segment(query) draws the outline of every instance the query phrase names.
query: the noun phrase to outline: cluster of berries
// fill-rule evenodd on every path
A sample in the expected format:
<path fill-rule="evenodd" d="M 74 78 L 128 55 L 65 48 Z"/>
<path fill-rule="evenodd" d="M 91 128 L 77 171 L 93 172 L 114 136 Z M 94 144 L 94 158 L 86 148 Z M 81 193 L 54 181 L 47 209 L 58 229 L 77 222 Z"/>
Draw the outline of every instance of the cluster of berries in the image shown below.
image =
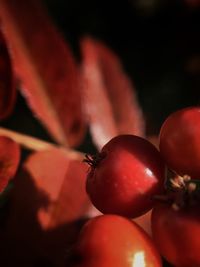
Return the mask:
<path fill-rule="evenodd" d="M 199 189 L 200 175 L 200 107 L 190 107 L 176 112 L 170 115 L 163 124 L 159 136 L 159 150 L 146 139 L 132 135 L 119 135 L 110 140 L 102 149 L 98 155 L 92 156 L 86 156 L 85 161 L 90 165 L 87 179 L 86 190 L 94 206 L 104 214 L 90 220 L 83 228 L 76 248 L 82 260 L 75 266 L 86 267 L 157 267 L 162 266 L 161 255 L 174 266 L 181 267 L 200 267 L 200 255 L 198 251 L 200 247 L 200 213 L 199 209 L 200 197 Z M 131 219 L 136 218 L 146 213 L 152 209 L 151 223 L 153 240 L 137 225 Z"/>

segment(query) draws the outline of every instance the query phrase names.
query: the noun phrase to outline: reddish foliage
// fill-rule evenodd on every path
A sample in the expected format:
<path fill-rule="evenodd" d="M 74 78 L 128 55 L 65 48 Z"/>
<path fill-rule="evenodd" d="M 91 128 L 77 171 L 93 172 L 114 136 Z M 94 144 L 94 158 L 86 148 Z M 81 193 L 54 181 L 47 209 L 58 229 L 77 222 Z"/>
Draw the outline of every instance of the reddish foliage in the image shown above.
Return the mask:
<path fill-rule="evenodd" d="M 19 164 L 20 158 L 20 150 L 19 145 L 9 138 L 8 137 L 0 136 L 0 192 L 2 192 L 5 188 L 10 180 L 11 179 L 13 178 L 16 173 Z"/>
<path fill-rule="evenodd" d="M 150 211 L 145 214 L 133 220 L 138 224 L 138 225 L 144 229 L 147 234 L 151 236 L 152 235 L 151 228 L 151 222 L 150 217 L 151 219 L 151 214 L 152 212 Z"/>
<path fill-rule="evenodd" d="M 88 199 L 85 190 L 85 183 L 87 167 L 80 159 L 71 160 L 63 150 L 57 149 L 50 149 L 52 150 L 33 153 L 26 161 L 23 167 L 25 172 L 28 173 L 38 192 L 42 192 L 47 201 L 45 207 L 38 209 L 37 217 L 42 228 L 46 229 L 53 228 L 64 223 L 73 221 L 81 216 L 88 209 Z"/>
<path fill-rule="evenodd" d="M 15 103 L 16 97 L 16 89 L 13 75 L 12 66 L 9 53 L 7 47 L 4 37 L 1 31 L 0 32 L 0 100 L 1 98 L 0 105 L 0 119 L 4 119 L 8 116 L 9 116 L 13 109 Z"/>
<path fill-rule="evenodd" d="M 103 44 L 94 40 L 89 38 L 82 39 L 81 45 L 83 57 L 83 62 L 82 67 L 84 83 L 84 97 L 85 107 L 88 118 L 93 139 L 98 148 L 100 148 L 109 140 L 114 136 L 118 134 L 135 134 L 140 136 L 144 135 L 144 122 L 141 111 L 134 93 L 134 89 L 129 79 L 125 73 L 117 56 Z"/>
<path fill-rule="evenodd" d="M 75 222 L 81 218 L 87 210 L 89 205 L 88 199 L 85 190 L 85 182 L 87 167 L 79 158 L 75 159 L 70 159 L 67 153 L 60 149 L 55 148 L 48 151 L 37 152 L 32 154 L 25 162 L 19 175 L 15 180 L 9 217 L 4 230 L 0 233 L 3 247 L 0 250 L 4 252 L 1 258 L 5 264 L 11 264 L 27 266 L 37 260 L 42 263 L 41 258 L 45 261 L 54 262 L 56 266 L 61 266 L 60 262 L 64 261 L 64 258 L 67 254 L 67 250 L 77 234 L 78 230 L 78 226 Z"/>
<path fill-rule="evenodd" d="M 50 19 L 41 5 L 40 1 L 34 0 L 21 0 L 20 5 L 18 0 L 2 0 L 0 3 L 0 16 L 2 20 L 8 42 L 13 50 L 14 64 L 18 75 L 22 82 L 22 91 L 25 95 L 32 109 L 57 142 L 64 145 L 78 145 L 82 140 L 84 130 L 84 126 L 82 114 L 82 110 L 79 73 L 76 64 L 69 48 L 55 28 Z"/>

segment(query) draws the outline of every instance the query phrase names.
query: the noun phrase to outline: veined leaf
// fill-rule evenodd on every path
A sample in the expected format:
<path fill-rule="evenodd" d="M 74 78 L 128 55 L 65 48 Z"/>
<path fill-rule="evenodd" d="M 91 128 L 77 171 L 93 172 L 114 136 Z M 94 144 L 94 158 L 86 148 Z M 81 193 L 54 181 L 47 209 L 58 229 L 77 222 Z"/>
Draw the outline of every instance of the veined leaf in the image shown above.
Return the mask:
<path fill-rule="evenodd" d="M 21 0 L 20 3 L 16 0 L 2 0 L 0 3 L 0 16 L 6 34 L 7 40 L 12 50 L 15 69 L 18 76 L 22 83 L 21 89 L 27 99 L 29 104 L 33 111 L 47 129 L 54 139 L 60 144 L 73 146 L 79 144 L 82 140 L 84 132 L 84 126 L 82 114 L 82 110 L 79 73 L 76 63 L 68 46 L 56 29 L 48 16 L 40 1 L 36 0 Z"/>

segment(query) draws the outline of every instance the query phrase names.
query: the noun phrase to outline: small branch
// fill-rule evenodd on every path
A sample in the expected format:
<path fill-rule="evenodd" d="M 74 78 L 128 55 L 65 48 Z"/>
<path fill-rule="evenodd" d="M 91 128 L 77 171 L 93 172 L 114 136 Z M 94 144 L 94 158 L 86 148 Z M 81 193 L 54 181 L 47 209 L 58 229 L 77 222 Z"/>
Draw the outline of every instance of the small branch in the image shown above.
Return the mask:
<path fill-rule="evenodd" d="M 84 154 L 75 150 L 68 148 L 63 147 L 55 144 L 44 141 L 37 138 L 33 137 L 23 134 L 13 131 L 0 127 L 0 135 L 8 137 L 12 139 L 17 143 L 23 147 L 29 150 L 37 151 L 41 151 L 48 150 L 54 148 L 58 148 L 62 150 L 68 154 L 72 159 L 82 159 L 84 158 Z"/>
<path fill-rule="evenodd" d="M 0 135 L 3 136 L 9 137 L 22 146 L 27 149 L 36 151 L 40 151 L 49 149 L 55 147 L 55 145 L 51 143 L 46 142 L 42 140 L 29 136 L 19 133 L 9 130 L 0 127 Z"/>

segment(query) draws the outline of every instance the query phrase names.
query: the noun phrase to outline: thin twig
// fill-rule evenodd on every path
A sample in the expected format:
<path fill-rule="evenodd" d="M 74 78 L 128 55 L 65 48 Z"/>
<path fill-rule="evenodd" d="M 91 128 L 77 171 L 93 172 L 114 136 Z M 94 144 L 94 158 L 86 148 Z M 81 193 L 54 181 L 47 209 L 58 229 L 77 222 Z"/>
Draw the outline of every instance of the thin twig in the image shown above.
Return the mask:
<path fill-rule="evenodd" d="M 9 137 L 23 147 L 29 150 L 36 151 L 41 151 L 48 150 L 54 148 L 58 148 L 62 150 L 68 154 L 72 159 L 82 159 L 84 158 L 84 154 L 75 150 L 61 146 L 48 142 L 44 141 L 34 137 L 23 134 L 10 130 L 0 127 L 0 135 L 3 136 Z"/>

